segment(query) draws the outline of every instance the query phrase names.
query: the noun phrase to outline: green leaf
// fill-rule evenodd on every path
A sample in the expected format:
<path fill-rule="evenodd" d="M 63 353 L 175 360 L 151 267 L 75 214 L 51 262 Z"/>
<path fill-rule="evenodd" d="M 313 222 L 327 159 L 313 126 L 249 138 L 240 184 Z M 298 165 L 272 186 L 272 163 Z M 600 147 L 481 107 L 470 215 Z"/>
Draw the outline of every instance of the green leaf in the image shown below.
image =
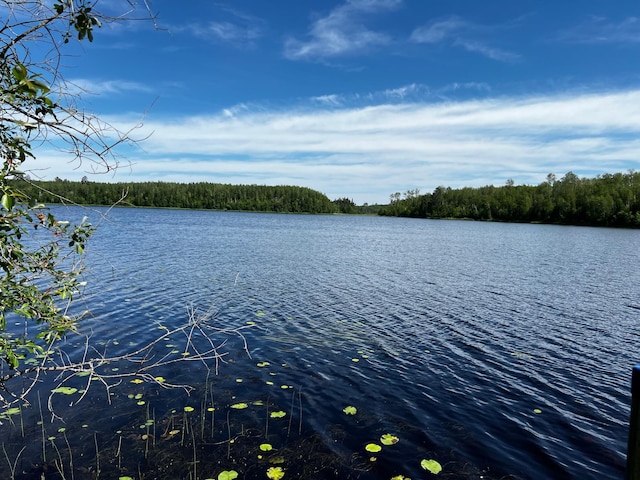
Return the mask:
<path fill-rule="evenodd" d="M 219 480 L 233 480 L 237 478 L 238 476 L 238 472 L 234 470 L 228 471 L 221 471 L 217 478 Z"/>
<path fill-rule="evenodd" d="M 261 451 L 270 451 L 273 449 L 272 445 L 267 443 L 264 443 L 259 446 L 259 447 Z"/>
<path fill-rule="evenodd" d="M 10 350 L 6 352 L 6 356 L 5 359 L 9 366 L 10 370 L 15 370 L 19 365 L 19 361 L 17 357 L 13 352 L 13 351 Z"/>
<path fill-rule="evenodd" d="M 433 474 L 437 474 L 441 472 L 442 471 L 442 467 L 440 463 L 435 460 L 431 459 L 427 460 L 428 459 L 423 459 L 421 462 L 421 466 L 423 469 L 428 471 Z"/>
<path fill-rule="evenodd" d="M 14 200 L 12 196 L 6 193 L 1 197 L 0 203 L 5 210 L 10 211 L 11 211 L 14 205 Z"/>
<path fill-rule="evenodd" d="M 248 408 L 248 404 L 243 402 L 242 403 L 238 403 L 231 405 L 231 408 L 236 409 L 244 409 Z"/>
<path fill-rule="evenodd" d="M 348 415 L 354 415 L 358 412 L 357 411 L 356 407 L 352 406 L 348 406 L 343 409 L 343 412 Z"/>
<path fill-rule="evenodd" d="M 79 390 L 78 389 L 73 387 L 69 387 L 61 386 L 63 387 L 58 387 L 50 391 L 53 393 L 59 393 L 67 395 L 70 395 L 75 393 Z"/>
<path fill-rule="evenodd" d="M 377 453 L 381 451 L 382 449 L 383 448 L 379 445 L 374 443 L 370 443 L 365 446 L 365 450 L 372 453 Z"/>
<path fill-rule="evenodd" d="M 273 411 L 275 412 L 271 412 L 270 417 L 273 418 L 282 418 L 286 416 L 286 412 L 282 411 Z"/>
<path fill-rule="evenodd" d="M 380 439 L 380 441 L 382 444 L 387 446 L 392 445 L 398 443 L 399 439 L 397 436 L 390 434 L 386 433 L 388 434 L 383 434 Z"/>
<path fill-rule="evenodd" d="M 285 475 L 284 470 L 280 467 L 271 467 L 267 470 L 266 474 L 269 479 L 274 480 L 280 480 Z"/>

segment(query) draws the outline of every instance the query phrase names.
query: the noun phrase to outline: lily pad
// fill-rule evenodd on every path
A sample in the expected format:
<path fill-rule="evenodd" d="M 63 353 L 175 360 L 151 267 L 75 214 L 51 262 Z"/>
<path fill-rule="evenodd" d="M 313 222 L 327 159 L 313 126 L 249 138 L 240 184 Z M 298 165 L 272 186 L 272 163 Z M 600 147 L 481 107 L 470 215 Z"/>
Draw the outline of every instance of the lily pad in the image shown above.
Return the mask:
<path fill-rule="evenodd" d="M 4 413 L 3 411 L 3 415 L 13 415 L 20 414 L 21 411 L 19 407 L 8 408 Z"/>
<path fill-rule="evenodd" d="M 184 409 L 185 412 L 192 412 L 194 411 L 194 407 L 190 406 L 185 406 Z"/>
<path fill-rule="evenodd" d="M 282 411 L 273 411 L 275 412 L 271 412 L 270 417 L 273 418 L 282 418 L 286 416 L 286 412 Z"/>
<path fill-rule="evenodd" d="M 421 462 L 421 466 L 423 469 L 428 471 L 433 474 L 437 474 L 441 472 L 442 468 L 441 464 L 437 461 L 432 459 L 423 459 Z"/>
<path fill-rule="evenodd" d="M 269 479 L 274 480 L 279 480 L 284 477 L 285 472 L 284 471 L 281 467 L 271 467 L 267 470 L 266 474 Z"/>
<path fill-rule="evenodd" d="M 372 453 L 377 453 L 381 451 L 382 449 L 383 448 L 379 445 L 374 443 L 370 443 L 365 446 L 365 450 Z"/>
<path fill-rule="evenodd" d="M 59 393 L 67 395 L 70 395 L 75 393 L 79 390 L 78 389 L 73 387 L 67 387 L 61 386 L 63 387 L 58 387 L 52 390 L 50 390 L 54 393 Z"/>
<path fill-rule="evenodd" d="M 273 449 L 272 445 L 267 443 L 264 443 L 259 446 L 259 447 L 261 451 L 270 451 Z"/>
<path fill-rule="evenodd" d="M 400 439 L 396 436 L 391 434 L 386 433 L 388 434 L 383 434 L 380 439 L 380 441 L 382 444 L 387 446 L 397 444 L 399 440 Z"/>
<path fill-rule="evenodd" d="M 248 408 L 248 404 L 243 402 L 239 403 L 238 403 L 231 405 L 231 408 L 236 409 L 244 409 Z"/>
<path fill-rule="evenodd" d="M 343 412 L 348 415 L 355 415 L 357 412 L 357 408 L 353 406 L 348 406 L 343 409 Z"/>
<path fill-rule="evenodd" d="M 218 480 L 233 480 L 237 478 L 238 476 L 238 472 L 234 470 L 230 470 L 232 471 L 223 471 L 217 476 Z"/>

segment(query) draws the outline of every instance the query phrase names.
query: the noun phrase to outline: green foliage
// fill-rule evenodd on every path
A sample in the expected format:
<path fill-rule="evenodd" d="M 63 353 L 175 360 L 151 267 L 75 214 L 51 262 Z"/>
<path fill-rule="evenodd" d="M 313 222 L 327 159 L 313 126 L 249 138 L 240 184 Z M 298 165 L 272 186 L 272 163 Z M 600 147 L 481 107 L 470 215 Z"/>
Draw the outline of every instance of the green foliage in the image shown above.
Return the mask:
<path fill-rule="evenodd" d="M 95 5 L 84 0 L 64 0 L 52 5 L 34 1 L 19 2 L 0 0 L 0 9 L 6 14 L 0 33 L 0 155 L 2 162 L 0 173 L 0 367 L 0 387 L 16 374 L 27 372 L 36 356 L 45 357 L 52 352 L 52 345 L 75 327 L 79 317 L 68 314 L 68 304 L 83 285 L 80 278 L 82 268 L 78 260 L 94 228 L 84 219 L 78 226 L 56 219 L 52 213 L 37 202 L 37 195 L 21 188 L 25 178 L 24 164 L 35 155 L 32 146 L 43 142 L 61 140 L 80 156 L 83 151 L 103 152 L 109 149 L 91 148 L 97 146 L 103 147 L 101 132 L 90 126 L 91 118 L 76 109 L 67 108 L 69 94 L 63 89 L 58 91 L 62 81 L 57 69 L 61 56 L 60 43 L 68 42 L 72 30 L 79 40 L 93 40 L 93 28 L 101 25 L 93 9 Z M 44 39 L 49 43 L 48 47 L 36 44 Z M 101 154 L 95 154 L 99 161 L 105 160 Z M 0 401 L 9 401 L 0 395 Z M 55 98 L 50 94 L 56 89 Z"/>
<path fill-rule="evenodd" d="M 354 214 L 359 212 L 356 205 L 351 199 L 345 198 L 340 198 L 333 201 L 338 211 L 339 212 L 345 214 Z"/>
<path fill-rule="evenodd" d="M 58 179 L 57 181 L 18 182 L 20 188 L 43 203 L 56 203 L 61 197 L 78 204 L 112 205 L 118 202 L 126 194 L 123 204 L 132 206 L 172 208 L 255 211 L 297 213 L 336 213 L 336 207 L 324 194 L 308 188 L 291 186 L 236 185 L 208 183 L 204 182 L 184 184 L 180 183 L 158 182 L 125 183 L 75 182 Z"/>
<path fill-rule="evenodd" d="M 640 228 L 640 172 L 631 171 L 627 173 L 605 174 L 592 179 L 580 178 L 571 171 L 558 181 L 551 173 L 546 181 L 536 186 L 514 186 L 512 181 L 501 187 L 491 186 L 455 189 L 438 187 L 430 194 L 420 196 L 412 195 L 401 201 L 397 193 L 390 205 L 379 214 L 383 215 L 428 218 L 453 218 L 513 222 L 527 222 Z"/>

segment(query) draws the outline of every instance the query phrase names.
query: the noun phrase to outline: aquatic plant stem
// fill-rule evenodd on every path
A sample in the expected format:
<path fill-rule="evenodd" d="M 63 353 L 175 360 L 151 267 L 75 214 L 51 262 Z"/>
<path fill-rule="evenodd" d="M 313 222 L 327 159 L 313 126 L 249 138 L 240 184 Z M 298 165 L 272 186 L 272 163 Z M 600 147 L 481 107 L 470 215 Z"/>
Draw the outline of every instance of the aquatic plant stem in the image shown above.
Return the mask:
<path fill-rule="evenodd" d="M 74 480 L 74 476 L 73 457 L 72 450 L 69 443 L 68 438 L 66 435 L 66 429 L 62 431 L 63 435 L 63 437 L 67 446 L 69 453 L 69 464 L 71 476 L 71 480 Z"/>
<path fill-rule="evenodd" d="M 118 445 L 116 453 L 116 455 L 118 462 L 118 471 L 121 471 L 121 451 L 122 435 L 119 435 L 118 441 Z"/>
<path fill-rule="evenodd" d="M 5 444 L 3 442 L 2 444 L 2 448 L 10 470 L 11 480 L 15 480 L 15 473 L 17 465 L 17 463 L 21 455 L 26 448 L 26 445 L 22 447 L 22 448 L 18 453 L 16 457 L 14 462 L 12 464 L 11 462 L 5 448 Z"/>
<path fill-rule="evenodd" d="M 302 426 L 303 412 L 302 405 L 301 388 L 298 393 L 299 401 L 299 435 L 303 434 L 302 433 Z"/>
<path fill-rule="evenodd" d="M 295 400 L 295 390 L 293 390 L 292 393 L 292 398 L 290 411 L 288 424 L 287 433 L 287 439 L 288 437 L 289 439 L 292 422 L 293 416 L 293 412 Z"/>
<path fill-rule="evenodd" d="M 228 439 L 227 459 L 230 459 L 231 441 L 231 436 L 230 417 L 230 411 L 227 411 L 227 419 Z"/>
<path fill-rule="evenodd" d="M 64 473 L 64 466 L 60 451 L 59 450 L 53 439 L 52 438 L 51 443 L 58 456 L 58 459 L 54 459 L 54 463 L 58 472 L 63 480 L 66 480 L 66 477 Z M 58 462 L 59 459 L 59 464 Z"/>
<path fill-rule="evenodd" d="M 197 457 L 196 445 L 194 429 L 192 427 L 191 431 L 192 437 L 193 457 L 193 476 L 194 480 L 197 480 L 197 462 L 198 464 Z"/>
<path fill-rule="evenodd" d="M 94 433 L 94 442 L 96 454 L 96 470 L 95 479 L 98 480 L 100 476 L 100 455 L 98 445 L 97 437 L 97 433 L 95 431 Z"/>
<path fill-rule="evenodd" d="M 47 464 L 46 455 L 46 430 L 44 425 L 44 421 L 42 409 L 41 402 L 40 392 L 38 390 L 38 402 L 40 417 L 40 422 L 42 437 L 42 454 L 43 464 Z"/>

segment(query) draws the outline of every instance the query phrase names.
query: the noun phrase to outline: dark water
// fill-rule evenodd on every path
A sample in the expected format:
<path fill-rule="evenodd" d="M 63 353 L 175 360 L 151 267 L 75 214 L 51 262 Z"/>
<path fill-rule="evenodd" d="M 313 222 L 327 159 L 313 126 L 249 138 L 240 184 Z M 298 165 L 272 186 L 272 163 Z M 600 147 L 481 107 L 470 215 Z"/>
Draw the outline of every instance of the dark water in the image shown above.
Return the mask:
<path fill-rule="evenodd" d="M 87 325 L 96 340 L 117 353 L 156 337 L 159 323 L 170 328 L 187 319 L 187 307 L 215 312 L 217 325 L 224 328 L 251 327 L 244 331 L 251 356 L 243 352 L 241 340 L 232 334 L 226 348 L 230 353 L 212 382 L 217 413 L 210 427 L 224 437 L 233 428 L 241 432 L 234 446 L 253 436 L 267 439 L 283 452 L 293 452 L 286 465 L 287 478 L 389 478 L 401 474 L 415 479 L 431 477 L 419 467 L 422 459 L 437 459 L 443 466 L 441 478 L 620 479 L 624 474 L 630 400 L 629 387 L 631 367 L 639 362 L 640 278 L 638 263 L 640 232 L 608 229 L 341 216 L 311 216 L 189 211 L 114 209 L 88 246 L 89 285 L 81 306 L 92 311 Z M 122 427 L 140 407 L 124 396 L 137 386 L 128 384 L 112 391 L 113 403 L 106 414 L 105 395 L 91 395 L 65 417 L 69 430 L 84 425 L 86 463 L 95 464 L 94 440 L 107 449 L 124 434 L 105 433 Z M 143 391 L 159 417 L 185 405 L 200 405 L 205 417 L 206 380 L 195 363 L 161 372 L 164 377 L 199 383 L 196 395 L 153 388 Z M 378 454 L 374 463 L 363 447 L 386 433 L 396 434 L 401 441 Z M 250 405 L 246 410 L 230 412 L 230 403 L 259 401 L 288 413 L 284 419 L 269 422 L 266 407 Z M 242 478 L 264 478 L 265 466 L 247 459 L 236 462 Z M 357 407 L 358 414 L 348 417 L 342 411 L 348 404 Z M 198 478 L 215 478 L 219 472 L 200 471 Z M 230 461 L 231 443 L 221 443 Z M 143 478 L 144 465 L 131 477 Z M 30 453 L 27 449 L 21 464 L 24 470 Z M 82 463 L 76 454 L 75 469 Z"/>

